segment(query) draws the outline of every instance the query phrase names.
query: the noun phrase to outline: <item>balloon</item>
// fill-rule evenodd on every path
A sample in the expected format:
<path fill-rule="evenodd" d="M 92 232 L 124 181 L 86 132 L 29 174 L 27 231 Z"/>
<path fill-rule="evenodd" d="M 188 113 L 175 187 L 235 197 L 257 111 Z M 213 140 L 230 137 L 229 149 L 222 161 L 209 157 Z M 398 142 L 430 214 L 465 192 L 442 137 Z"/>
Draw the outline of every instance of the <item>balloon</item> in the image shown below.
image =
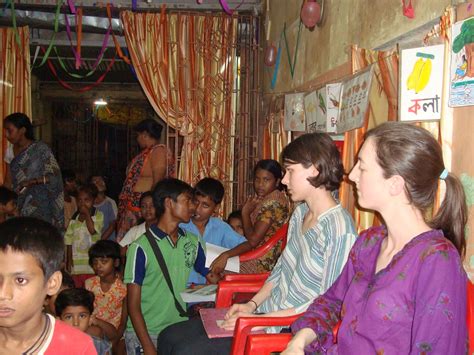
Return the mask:
<path fill-rule="evenodd" d="M 309 0 L 307 0 L 304 4 L 301 11 L 301 15 L 300 16 L 303 23 L 306 27 L 311 28 L 313 27 L 320 22 L 321 18 L 321 7 L 319 3 L 315 1 Z"/>
<path fill-rule="evenodd" d="M 265 52 L 264 61 L 265 65 L 269 66 L 273 66 L 275 64 L 276 58 L 277 49 L 276 48 L 273 44 L 269 44 L 266 48 Z"/>

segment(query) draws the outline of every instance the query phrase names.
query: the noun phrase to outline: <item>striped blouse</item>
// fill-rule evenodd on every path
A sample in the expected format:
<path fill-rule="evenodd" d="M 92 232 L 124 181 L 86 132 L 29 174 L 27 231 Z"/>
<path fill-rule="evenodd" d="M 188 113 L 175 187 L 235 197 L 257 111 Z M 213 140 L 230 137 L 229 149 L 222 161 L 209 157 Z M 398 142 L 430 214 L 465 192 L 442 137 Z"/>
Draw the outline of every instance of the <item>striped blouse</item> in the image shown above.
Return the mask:
<path fill-rule="evenodd" d="M 295 210 L 291 217 L 289 225 L 287 246 L 267 281 L 274 285 L 271 294 L 258 308 L 258 312 L 267 313 L 292 308 L 298 313 L 305 311 L 316 297 L 326 291 L 335 281 L 343 269 L 352 246 L 356 240 L 357 234 L 351 217 L 345 209 L 338 205 L 321 214 L 316 225 L 309 229 L 303 234 L 302 229 L 304 217 L 308 210 L 307 203 L 302 203 Z M 267 329 L 267 332 L 277 332 L 282 328 L 275 327 Z"/>

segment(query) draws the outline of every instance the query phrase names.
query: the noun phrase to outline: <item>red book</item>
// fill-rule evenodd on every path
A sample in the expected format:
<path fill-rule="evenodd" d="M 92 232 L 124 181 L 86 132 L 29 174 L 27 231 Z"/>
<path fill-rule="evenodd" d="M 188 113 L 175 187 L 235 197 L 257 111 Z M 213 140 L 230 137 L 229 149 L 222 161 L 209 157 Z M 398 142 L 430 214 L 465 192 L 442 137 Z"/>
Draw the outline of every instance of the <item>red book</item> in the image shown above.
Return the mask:
<path fill-rule="evenodd" d="M 234 332 L 233 330 L 226 330 L 218 325 L 224 320 L 225 315 L 229 308 L 204 308 L 199 310 L 202 322 L 205 330 L 209 338 L 217 338 L 232 337 Z M 262 330 L 251 332 L 259 334 L 266 333 Z"/>

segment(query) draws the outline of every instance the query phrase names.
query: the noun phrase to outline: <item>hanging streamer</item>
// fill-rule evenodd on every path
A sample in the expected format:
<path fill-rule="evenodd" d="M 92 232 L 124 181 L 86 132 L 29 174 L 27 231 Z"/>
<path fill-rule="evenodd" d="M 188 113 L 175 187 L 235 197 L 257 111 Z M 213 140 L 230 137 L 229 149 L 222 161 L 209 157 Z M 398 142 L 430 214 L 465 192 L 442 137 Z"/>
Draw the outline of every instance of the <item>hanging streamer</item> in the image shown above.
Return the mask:
<path fill-rule="evenodd" d="M 137 0 L 132 0 L 132 11 L 136 11 L 137 7 Z"/>
<path fill-rule="evenodd" d="M 81 52 L 82 32 L 82 7 L 80 7 L 77 12 L 76 15 L 76 25 L 77 43 L 77 47 L 76 51 L 77 55 L 76 57 L 75 66 L 76 70 L 79 69 L 82 63 L 81 58 Z"/>
<path fill-rule="evenodd" d="M 118 41 L 115 36 L 113 29 L 112 30 L 112 35 L 118 56 L 126 63 L 130 65 L 131 65 L 131 63 L 130 59 L 123 54 L 122 50 Z M 111 29 L 112 27 L 112 23 L 111 8 L 112 4 L 108 3 L 107 2 L 106 7 L 107 14 L 109 21 L 109 25 Z"/>
<path fill-rule="evenodd" d="M 90 85 L 78 89 L 73 87 L 66 82 L 61 79 L 60 79 L 54 66 L 51 61 L 52 60 L 47 60 L 48 65 L 52 73 L 56 78 L 58 81 L 60 85 L 69 90 L 81 92 L 84 92 L 90 90 L 98 85 L 103 81 L 115 62 L 115 55 L 114 57 L 107 67 L 105 72 L 100 76 L 96 82 Z M 40 49 L 45 53 L 44 47 Z"/>
<path fill-rule="evenodd" d="M 62 1 L 58 1 L 57 7 L 56 8 L 54 24 L 54 32 L 50 40 L 50 42 L 47 49 L 44 53 L 41 63 L 37 66 L 35 66 L 31 65 L 31 70 L 43 66 L 46 62 L 49 56 L 54 44 L 56 34 L 58 33 L 59 25 L 59 18 Z M 12 14 L 14 10 L 12 8 Z"/>
<path fill-rule="evenodd" d="M 293 61 L 292 61 L 290 56 L 289 47 L 286 34 L 286 22 L 285 22 L 283 31 L 283 35 L 285 43 L 286 51 L 290 68 L 291 75 L 292 79 L 294 76 L 295 68 L 297 57 L 299 45 L 300 36 L 302 25 L 302 24 L 301 20 L 300 20 L 295 50 L 295 52 L 293 56 Z"/>
<path fill-rule="evenodd" d="M 71 14 L 76 14 L 76 9 L 74 3 L 74 1 L 72 0 L 67 0 L 67 1 Z"/>
<path fill-rule="evenodd" d="M 103 55 L 99 58 L 97 59 L 101 59 L 95 62 L 93 67 L 90 71 L 83 75 L 78 74 L 69 72 L 66 65 L 63 60 L 59 55 L 57 51 L 56 46 L 54 49 L 56 53 L 56 57 L 61 67 L 65 73 L 72 77 L 80 79 L 89 77 L 90 76 L 96 72 L 98 65 L 102 62 L 103 56 Z"/>

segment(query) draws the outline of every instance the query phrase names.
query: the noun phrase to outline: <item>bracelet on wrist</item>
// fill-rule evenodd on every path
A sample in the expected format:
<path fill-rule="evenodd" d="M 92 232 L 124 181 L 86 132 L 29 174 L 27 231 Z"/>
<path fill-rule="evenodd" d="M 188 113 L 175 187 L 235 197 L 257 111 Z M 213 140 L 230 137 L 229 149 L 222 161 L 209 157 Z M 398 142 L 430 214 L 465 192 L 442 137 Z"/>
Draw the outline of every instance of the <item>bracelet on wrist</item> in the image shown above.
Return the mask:
<path fill-rule="evenodd" d="M 250 303 L 250 302 L 254 304 L 255 305 L 255 309 L 254 312 L 257 310 L 258 306 L 256 302 L 252 299 L 247 302 Z"/>

